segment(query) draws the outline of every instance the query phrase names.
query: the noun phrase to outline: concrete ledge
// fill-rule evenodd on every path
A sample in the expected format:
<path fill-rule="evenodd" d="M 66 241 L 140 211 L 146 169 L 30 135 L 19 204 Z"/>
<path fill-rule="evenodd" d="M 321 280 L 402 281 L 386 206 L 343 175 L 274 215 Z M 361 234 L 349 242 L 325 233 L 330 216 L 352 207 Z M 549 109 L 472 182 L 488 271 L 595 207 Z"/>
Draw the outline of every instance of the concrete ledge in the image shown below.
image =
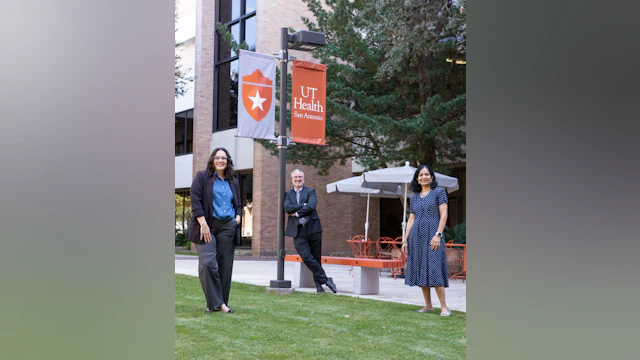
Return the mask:
<path fill-rule="evenodd" d="M 315 287 L 315 283 L 313 278 L 313 274 L 306 265 L 300 262 L 294 262 L 294 277 L 293 286 L 298 287 Z"/>
<path fill-rule="evenodd" d="M 372 295 L 379 294 L 379 279 L 381 269 L 389 267 L 399 267 L 404 264 L 399 260 L 383 259 L 353 258 L 324 256 L 321 259 L 323 264 L 329 264 L 347 266 L 352 266 L 353 276 L 353 293 L 359 295 Z M 306 265 L 303 264 L 299 255 L 285 255 L 285 262 L 293 262 L 294 268 L 294 275 L 293 286 L 302 288 L 307 287 L 315 287 L 315 283 L 313 279 L 313 275 Z"/>
<path fill-rule="evenodd" d="M 380 270 L 373 268 L 354 266 L 353 271 L 354 276 L 353 279 L 353 290 L 354 294 L 379 294 L 379 274 Z"/>

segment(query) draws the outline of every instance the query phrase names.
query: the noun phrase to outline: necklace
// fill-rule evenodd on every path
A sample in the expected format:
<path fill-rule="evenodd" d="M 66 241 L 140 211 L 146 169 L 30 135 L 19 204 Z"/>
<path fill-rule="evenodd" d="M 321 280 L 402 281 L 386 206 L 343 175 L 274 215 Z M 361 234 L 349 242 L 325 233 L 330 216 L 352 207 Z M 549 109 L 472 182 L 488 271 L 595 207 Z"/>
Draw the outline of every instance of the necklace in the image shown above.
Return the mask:
<path fill-rule="evenodd" d="M 419 197 L 424 198 L 430 193 L 431 189 L 430 189 L 425 193 L 424 194 L 421 190 L 420 195 L 421 196 Z"/>

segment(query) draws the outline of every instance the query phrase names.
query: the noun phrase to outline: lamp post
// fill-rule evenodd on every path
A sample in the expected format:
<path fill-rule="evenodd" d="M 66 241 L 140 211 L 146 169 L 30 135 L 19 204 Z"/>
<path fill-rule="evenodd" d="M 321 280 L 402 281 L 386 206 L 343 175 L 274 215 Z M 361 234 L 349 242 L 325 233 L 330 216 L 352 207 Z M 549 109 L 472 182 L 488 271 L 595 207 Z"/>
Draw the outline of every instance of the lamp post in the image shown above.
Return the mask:
<path fill-rule="evenodd" d="M 286 176 L 286 154 L 289 141 L 286 135 L 287 89 L 287 69 L 289 58 L 289 49 L 303 51 L 311 51 L 319 47 L 326 45 L 325 34 L 317 32 L 302 30 L 289 35 L 287 27 L 281 27 L 281 51 L 279 55 L 280 63 L 280 135 L 278 139 L 280 177 L 279 178 L 278 215 L 278 227 L 277 280 L 270 280 L 270 288 L 279 289 L 291 289 L 291 282 L 284 279 L 284 258 L 285 254 L 284 245 L 284 200 Z"/>

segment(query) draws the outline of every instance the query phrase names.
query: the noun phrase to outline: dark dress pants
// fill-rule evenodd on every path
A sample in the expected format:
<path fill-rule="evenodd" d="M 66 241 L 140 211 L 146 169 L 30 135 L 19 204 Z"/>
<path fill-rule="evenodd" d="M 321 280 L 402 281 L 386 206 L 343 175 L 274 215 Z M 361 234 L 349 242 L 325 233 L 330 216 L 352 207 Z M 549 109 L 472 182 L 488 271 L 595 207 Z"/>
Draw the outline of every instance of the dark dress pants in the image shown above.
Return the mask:
<path fill-rule="evenodd" d="M 298 233 L 294 240 L 294 247 L 305 264 L 313 274 L 316 284 L 325 284 L 328 279 L 321 265 L 322 239 L 322 233 L 307 234 L 307 228 L 302 226 L 298 226 Z"/>
<path fill-rule="evenodd" d="M 212 309 L 220 307 L 224 303 L 229 305 L 229 297 L 235 248 L 234 239 L 237 225 L 235 220 L 225 221 L 214 219 L 212 229 L 211 227 L 212 242 L 203 244 L 196 244 L 199 260 L 199 277 L 207 303 L 207 308 Z"/>

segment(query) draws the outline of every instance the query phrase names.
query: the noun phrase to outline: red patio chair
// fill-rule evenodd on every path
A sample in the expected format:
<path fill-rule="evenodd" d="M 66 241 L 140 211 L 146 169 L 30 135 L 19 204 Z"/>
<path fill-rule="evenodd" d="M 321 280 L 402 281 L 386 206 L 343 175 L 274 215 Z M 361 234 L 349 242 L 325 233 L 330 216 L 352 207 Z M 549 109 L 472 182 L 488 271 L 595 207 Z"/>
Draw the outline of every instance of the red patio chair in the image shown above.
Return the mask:
<path fill-rule="evenodd" d="M 392 259 L 392 253 L 393 249 L 397 247 L 394 239 L 390 237 L 381 237 L 376 241 L 378 258 L 385 259 Z"/>
<path fill-rule="evenodd" d="M 358 258 L 374 258 L 377 257 L 373 254 L 371 254 L 371 248 L 374 241 L 363 235 L 356 235 L 346 241 L 350 244 L 353 255 Z"/>
<path fill-rule="evenodd" d="M 406 254 L 401 250 L 402 242 L 402 238 L 401 236 L 392 240 L 388 246 L 390 247 L 390 253 L 391 259 L 400 259 L 404 265 L 406 262 Z M 404 274 L 405 265 L 398 268 L 394 268 L 391 275 L 397 280 L 397 275 Z M 385 240 L 385 244 L 386 242 L 389 240 Z"/>
<path fill-rule="evenodd" d="M 453 267 L 455 268 L 450 271 L 451 275 L 449 277 L 450 280 L 454 278 L 461 278 L 466 279 L 466 271 L 464 261 L 464 257 L 462 258 L 455 258 L 453 261 Z M 454 247 L 462 248 L 463 253 L 465 250 L 463 245 L 453 243 L 453 239 L 452 239 L 446 242 L 447 249 L 446 247 L 447 258 L 452 258 L 456 252 L 453 248 Z M 461 271 L 457 271 L 459 265 Z"/>

